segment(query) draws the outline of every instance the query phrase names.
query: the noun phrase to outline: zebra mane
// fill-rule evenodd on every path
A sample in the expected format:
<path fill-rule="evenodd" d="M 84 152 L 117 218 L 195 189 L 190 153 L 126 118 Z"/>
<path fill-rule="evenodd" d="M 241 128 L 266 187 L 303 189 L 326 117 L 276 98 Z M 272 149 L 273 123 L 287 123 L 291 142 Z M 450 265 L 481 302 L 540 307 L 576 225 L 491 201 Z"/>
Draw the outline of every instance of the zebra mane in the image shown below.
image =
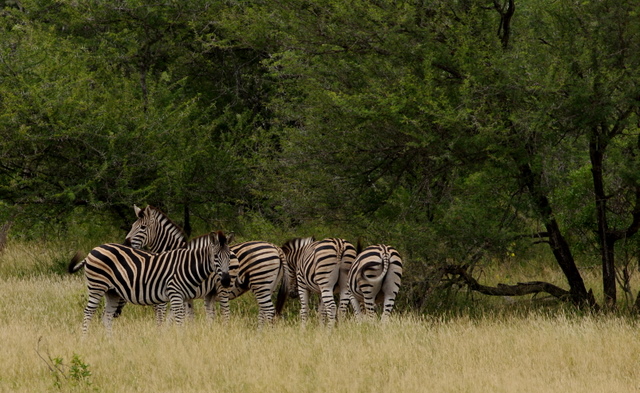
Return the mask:
<path fill-rule="evenodd" d="M 149 210 L 149 214 L 154 214 L 158 219 L 158 221 L 163 223 L 167 227 L 171 227 L 175 234 L 181 237 L 186 243 L 188 238 L 183 228 L 168 217 L 162 210 L 151 205 L 149 205 L 145 208 Z"/>
<path fill-rule="evenodd" d="M 226 237 L 222 231 L 218 231 L 217 234 L 220 245 L 220 246 L 224 247 L 225 246 L 227 242 L 227 238 Z"/>
<path fill-rule="evenodd" d="M 313 237 L 301 238 L 294 238 L 289 240 L 285 243 L 283 245 L 281 248 L 287 252 L 289 252 L 294 249 L 303 245 L 309 244 L 315 241 L 315 237 L 311 236 Z"/>
<path fill-rule="evenodd" d="M 224 247 L 228 240 L 226 235 L 221 231 L 212 231 L 214 232 L 207 233 L 191 239 L 190 241 L 189 239 L 188 245 L 192 246 L 197 244 L 208 243 L 209 241 L 209 237 L 213 234 L 217 235 L 220 246 Z"/>

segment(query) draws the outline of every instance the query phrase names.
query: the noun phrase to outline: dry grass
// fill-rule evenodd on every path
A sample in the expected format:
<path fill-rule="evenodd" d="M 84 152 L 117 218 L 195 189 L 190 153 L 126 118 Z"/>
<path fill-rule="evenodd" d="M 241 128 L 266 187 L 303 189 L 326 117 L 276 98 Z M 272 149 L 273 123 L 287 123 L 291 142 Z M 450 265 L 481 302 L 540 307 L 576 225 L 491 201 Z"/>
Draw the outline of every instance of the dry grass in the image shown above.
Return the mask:
<path fill-rule="evenodd" d="M 556 392 L 560 391 L 633 392 L 640 390 L 640 341 L 637 323 L 628 319 L 609 316 L 545 316 L 539 313 L 502 319 L 497 317 L 435 319 L 396 315 L 388 325 L 347 322 L 330 331 L 313 324 L 302 330 L 294 317 L 260 331 L 256 330 L 255 315 L 247 312 L 235 316 L 228 325 L 217 321 L 208 325 L 200 312 L 197 320 L 183 327 L 156 328 L 149 308 L 129 306 L 122 317 L 114 323 L 114 336 L 108 339 L 97 317 L 87 338 L 81 338 L 80 329 L 85 297 L 83 276 L 71 277 L 0 278 L 0 340 L 3 350 L 0 359 L 0 391 L 37 392 L 53 391 L 142 392 L 191 392 L 210 391 L 273 392 L 358 392 L 381 391 L 416 392 Z M 84 379 L 77 367 L 85 366 L 92 374 Z M 61 363 L 59 371 L 50 371 L 56 362 Z M 76 370 L 70 369 L 75 355 Z"/>
<path fill-rule="evenodd" d="M 201 308 L 196 320 L 182 327 L 155 327 L 152 308 L 127 306 L 122 317 L 114 322 L 113 337 L 107 337 L 97 315 L 87 338 L 80 335 L 82 311 L 87 301 L 83 275 L 59 276 L 52 273 L 61 269 L 73 251 L 49 245 L 8 245 L 0 257 L 0 392 L 94 391 L 99 392 L 198 392 L 202 391 L 281 392 L 358 392 L 381 391 L 416 392 L 553 392 L 561 391 L 620 392 L 640 392 L 640 341 L 637 321 L 626 317 L 569 315 L 557 307 L 534 312 L 521 300 L 516 307 L 502 299 L 491 299 L 492 306 L 469 314 L 474 316 L 420 317 L 411 314 L 394 316 L 388 325 L 345 321 L 330 331 L 312 323 L 304 330 L 299 325 L 292 309 L 274 327 L 257 330 L 255 302 L 249 294 L 232 302 L 232 320 L 229 324 L 205 322 Z M 536 267 L 516 264 L 484 269 L 482 280 L 488 284 L 534 278 L 565 285 L 555 266 L 538 263 Z M 598 287 L 599 276 L 590 272 L 584 275 L 590 286 Z"/>

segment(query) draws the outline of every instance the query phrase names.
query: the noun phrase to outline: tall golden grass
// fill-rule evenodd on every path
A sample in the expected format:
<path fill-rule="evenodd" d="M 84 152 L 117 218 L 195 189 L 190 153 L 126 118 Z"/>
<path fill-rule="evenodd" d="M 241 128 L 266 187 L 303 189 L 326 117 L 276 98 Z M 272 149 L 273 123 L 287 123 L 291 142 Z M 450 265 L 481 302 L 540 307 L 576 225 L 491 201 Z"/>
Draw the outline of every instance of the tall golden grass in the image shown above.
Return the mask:
<path fill-rule="evenodd" d="M 82 312 L 87 300 L 83 275 L 67 276 L 48 274 L 14 276 L 3 274 L 0 280 L 0 392 L 94 391 L 101 392 L 487 392 L 547 392 L 570 391 L 601 392 L 636 392 L 640 390 L 640 339 L 638 323 L 633 319 L 615 316 L 533 312 L 509 315 L 489 313 L 482 317 L 437 317 L 396 314 L 388 324 L 362 323 L 347 319 L 330 331 L 314 322 L 302 329 L 293 312 L 272 326 L 258 331 L 251 295 L 246 295 L 233 304 L 231 321 L 225 324 L 220 319 L 208 324 L 200 309 L 196 319 L 183 326 L 156 327 L 151 308 L 129 305 L 114 323 L 113 336 L 108 338 L 97 314 L 87 337 L 81 335 Z"/>

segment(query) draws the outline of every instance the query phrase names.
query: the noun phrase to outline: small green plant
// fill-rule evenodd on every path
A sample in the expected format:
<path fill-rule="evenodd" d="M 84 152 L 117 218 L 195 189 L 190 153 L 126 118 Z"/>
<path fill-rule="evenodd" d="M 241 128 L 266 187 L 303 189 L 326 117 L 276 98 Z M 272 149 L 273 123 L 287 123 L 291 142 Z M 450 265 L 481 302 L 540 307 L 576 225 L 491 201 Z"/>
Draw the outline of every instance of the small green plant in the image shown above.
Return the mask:
<path fill-rule="evenodd" d="M 74 353 L 69 364 L 65 364 L 63 357 L 52 357 L 46 350 L 46 357 L 41 354 L 40 349 L 40 344 L 43 338 L 40 337 L 36 348 L 36 352 L 41 359 L 45 362 L 53 378 L 53 386 L 57 389 L 61 390 L 66 387 L 86 389 L 92 385 L 91 376 L 93 375 L 89 369 L 89 365 L 85 363 L 79 355 Z"/>

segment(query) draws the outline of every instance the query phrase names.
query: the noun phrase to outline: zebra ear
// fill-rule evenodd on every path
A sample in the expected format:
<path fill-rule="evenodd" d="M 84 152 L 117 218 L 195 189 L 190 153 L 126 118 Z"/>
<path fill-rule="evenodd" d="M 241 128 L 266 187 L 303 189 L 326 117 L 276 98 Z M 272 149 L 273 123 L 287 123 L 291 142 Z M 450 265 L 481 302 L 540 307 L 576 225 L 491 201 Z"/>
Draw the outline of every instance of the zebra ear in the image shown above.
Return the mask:
<path fill-rule="evenodd" d="M 229 232 L 226 237 L 227 239 L 227 243 L 231 243 L 235 240 L 235 236 L 234 232 Z"/>
<path fill-rule="evenodd" d="M 218 245 L 222 247 L 224 247 L 227 241 L 227 239 L 222 231 L 214 231 L 209 234 L 211 240 L 213 244 Z"/>
<path fill-rule="evenodd" d="M 142 214 L 143 210 L 138 207 L 135 204 L 133 205 L 134 211 L 137 217 L 142 217 Z"/>

